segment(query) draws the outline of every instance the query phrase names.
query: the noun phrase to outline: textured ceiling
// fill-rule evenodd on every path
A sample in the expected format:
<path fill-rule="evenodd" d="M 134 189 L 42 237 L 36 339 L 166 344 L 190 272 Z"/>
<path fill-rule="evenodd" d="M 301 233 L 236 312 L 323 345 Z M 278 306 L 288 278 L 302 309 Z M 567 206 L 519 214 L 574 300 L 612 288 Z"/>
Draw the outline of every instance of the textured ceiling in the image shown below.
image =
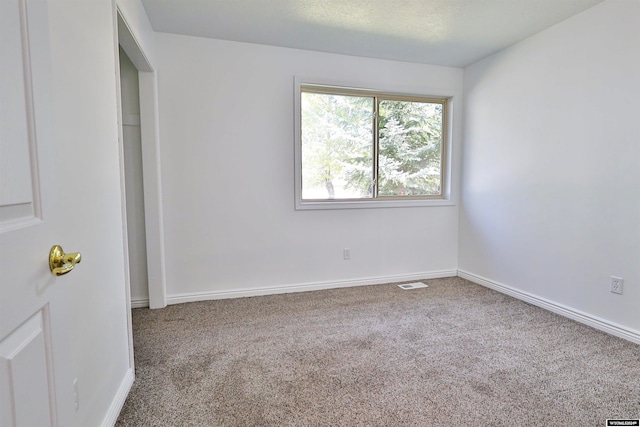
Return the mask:
<path fill-rule="evenodd" d="M 387 59 L 451 66 L 465 66 L 553 25 L 599 3 L 604 0 L 142 0 L 153 27 L 156 31 L 228 40 Z"/>

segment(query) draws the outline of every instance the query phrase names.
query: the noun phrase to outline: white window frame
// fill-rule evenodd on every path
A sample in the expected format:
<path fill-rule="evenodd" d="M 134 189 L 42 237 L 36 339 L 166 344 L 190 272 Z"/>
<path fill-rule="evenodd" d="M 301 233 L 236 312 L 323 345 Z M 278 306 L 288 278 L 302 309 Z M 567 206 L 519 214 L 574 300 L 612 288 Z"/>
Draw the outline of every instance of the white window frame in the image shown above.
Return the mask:
<path fill-rule="evenodd" d="M 436 91 L 428 93 L 408 93 L 399 91 L 364 88 L 354 85 L 299 77 L 295 76 L 294 81 L 294 134 L 295 145 L 294 149 L 295 157 L 295 210 L 304 210 L 379 208 L 446 206 L 454 205 L 451 192 L 452 184 L 452 156 L 453 112 L 454 98 L 453 94 Z M 400 96 L 409 98 L 413 97 L 434 98 L 446 98 L 446 117 L 443 145 L 442 149 L 444 158 L 442 178 L 443 195 L 438 198 L 404 198 L 352 199 L 302 200 L 302 161 L 301 94 L 303 86 L 318 86 L 326 89 L 347 90 L 353 90 L 363 93 L 369 92 L 376 95 Z"/>

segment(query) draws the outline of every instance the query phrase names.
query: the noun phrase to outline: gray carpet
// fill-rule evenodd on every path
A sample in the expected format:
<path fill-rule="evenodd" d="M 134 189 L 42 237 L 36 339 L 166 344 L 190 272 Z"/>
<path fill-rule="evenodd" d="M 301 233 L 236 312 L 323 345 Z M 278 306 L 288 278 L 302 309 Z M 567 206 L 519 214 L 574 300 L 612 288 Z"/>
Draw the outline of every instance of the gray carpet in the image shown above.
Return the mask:
<path fill-rule="evenodd" d="M 392 284 L 175 305 L 161 310 L 135 309 L 133 315 L 136 380 L 116 426 L 588 426 L 604 426 L 607 418 L 640 418 L 640 346 L 630 343 L 459 278 L 427 280 L 428 288 L 403 290 Z"/>

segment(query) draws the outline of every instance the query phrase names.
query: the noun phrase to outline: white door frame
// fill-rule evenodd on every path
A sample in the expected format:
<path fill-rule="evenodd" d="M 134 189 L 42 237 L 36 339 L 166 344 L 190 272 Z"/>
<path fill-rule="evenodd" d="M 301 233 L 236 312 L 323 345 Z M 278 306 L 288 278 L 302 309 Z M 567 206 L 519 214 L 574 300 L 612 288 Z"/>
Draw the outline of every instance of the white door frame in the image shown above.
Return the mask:
<path fill-rule="evenodd" d="M 159 143 L 157 83 L 156 71 L 129 26 L 120 8 L 116 4 L 117 24 L 117 41 L 114 55 L 119 65 L 119 57 L 118 44 L 124 50 L 138 71 L 139 84 L 141 137 L 143 176 L 145 220 L 147 255 L 149 308 L 162 308 L 167 305 L 166 292 L 165 262 L 162 198 L 160 148 Z M 119 142 L 121 184 L 121 193 L 123 209 L 123 221 L 126 225 L 126 198 L 124 176 L 124 155 L 122 131 L 122 110 L 120 97 L 118 97 Z M 128 237 L 125 225 L 125 239 L 127 291 L 128 302 L 130 307 L 130 291 L 128 253 Z M 120 85 L 119 67 L 117 67 L 117 81 Z"/>

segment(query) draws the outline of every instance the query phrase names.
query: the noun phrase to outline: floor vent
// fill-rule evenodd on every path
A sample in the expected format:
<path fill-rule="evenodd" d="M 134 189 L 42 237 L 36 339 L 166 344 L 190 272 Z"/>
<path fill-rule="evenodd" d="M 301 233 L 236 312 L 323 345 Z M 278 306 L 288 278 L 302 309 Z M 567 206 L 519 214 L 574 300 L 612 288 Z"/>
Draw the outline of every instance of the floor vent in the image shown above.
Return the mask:
<path fill-rule="evenodd" d="M 428 285 L 422 282 L 412 282 L 414 283 L 410 283 L 398 285 L 401 289 L 406 290 L 421 288 L 425 288 L 429 286 Z"/>

